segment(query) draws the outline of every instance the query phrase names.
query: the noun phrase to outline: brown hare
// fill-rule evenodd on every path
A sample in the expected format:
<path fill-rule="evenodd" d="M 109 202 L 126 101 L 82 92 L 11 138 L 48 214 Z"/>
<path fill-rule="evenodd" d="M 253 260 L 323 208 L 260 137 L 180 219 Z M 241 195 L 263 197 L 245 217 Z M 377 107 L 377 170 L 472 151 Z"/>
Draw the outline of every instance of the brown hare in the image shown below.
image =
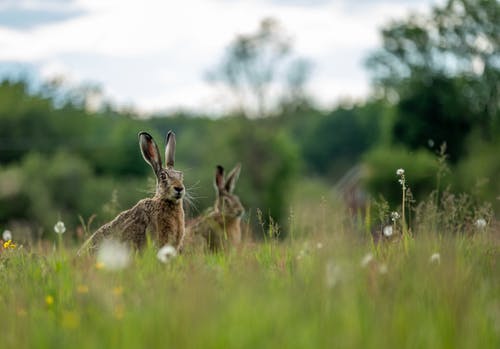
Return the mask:
<path fill-rule="evenodd" d="M 84 244 L 78 252 L 79 256 L 83 252 L 88 250 L 92 251 L 96 249 L 102 240 L 111 238 L 126 242 L 136 248 L 140 248 L 146 243 L 146 230 L 153 234 L 152 238 L 160 247 L 168 243 L 178 249 L 182 246 L 184 234 L 184 213 L 182 201 L 185 191 L 182 172 L 174 170 L 175 146 L 175 134 L 169 130 L 166 139 L 166 146 L 165 153 L 166 167 L 162 167 L 162 161 L 158 147 L 150 134 L 143 132 L 139 132 L 139 143 L 142 154 L 146 162 L 150 164 L 156 177 L 156 191 L 153 197 L 140 200 L 136 205 L 129 209 L 120 213 L 115 219 L 99 228 Z"/>
<path fill-rule="evenodd" d="M 186 229 L 186 250 L 191 251 L 202 249 L 208 249 L 212 251 L 216 251 L 227 248 L 229 246 L 238 246 L 241 242 L 241 218 L 244 213 L 244 209 L 238 197 L 233 193 L 235 185 L 240 173 L 241 167 L 239 163 L 228 175 L 226 179 L 224 177 L 224 169 L 220 165 L 216 167 L 215 180 L 216 200 L 214 206 L 204 214 L 188 223 Z"/>

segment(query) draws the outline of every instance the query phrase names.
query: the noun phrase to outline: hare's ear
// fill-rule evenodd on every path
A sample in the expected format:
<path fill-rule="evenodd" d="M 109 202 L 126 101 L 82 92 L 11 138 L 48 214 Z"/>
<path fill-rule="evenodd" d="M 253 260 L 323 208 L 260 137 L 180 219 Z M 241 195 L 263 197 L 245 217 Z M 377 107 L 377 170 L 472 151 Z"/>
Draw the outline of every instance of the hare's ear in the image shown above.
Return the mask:
<path fill-rule="evenodd" d="M 228 192 L 232 193 L 235 187 L 237 181 L 239 177 L 241 168 L 241 164 L 239 162 L 231 171 L 228 175 L 225 184 L 225 188 Z"/>
<path fill-rule="evenodd" d="M 158 147 L 154 141 L 151 135 L 146 132 L 139 132 L 139 141 L 140 147 L 143 157 L 151 166 L 156 175 L 159 174 L 162 167 L 162 162 L 159 151 Z"/>
<path fill-rule="evenodd" d="M 175 157 L 175 149 L 176 145 L 175 134 L 174 132 L 170 130 L 167 134 L 166 138 L 165 159 L 167 168 L 169 168 L 174 167 Z"/>
<path fill-rule="evenodd" d="M 224 169 L 221 165 L 217 165 L 216 167 L 215 178 L 215 183 L 214 181 L 215 188 L 218 193 L 223 190 L 224 190 Z"/>

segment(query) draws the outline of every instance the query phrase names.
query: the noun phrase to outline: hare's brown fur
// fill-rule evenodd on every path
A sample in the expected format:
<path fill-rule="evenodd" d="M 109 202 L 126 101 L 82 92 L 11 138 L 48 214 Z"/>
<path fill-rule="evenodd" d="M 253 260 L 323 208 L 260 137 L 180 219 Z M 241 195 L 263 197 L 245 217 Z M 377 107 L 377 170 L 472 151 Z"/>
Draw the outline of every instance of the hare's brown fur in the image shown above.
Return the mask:
<path fill-rule="evenodd" d="M 188 223 L 186 234 L 186 249 L 190 250 L 205 249 L 216 251 L 224 249 L 228 246 L 238 246 L 241 242 L 241 218 L 232 218 L 224 217 L 222 213 L 213 211 Z"/>
<path fill-rule="evenodd" d="M 233 192 L 240 170 L 240 165 L 237 165 L 230 173 L 225 180 L 222 166 L 217 166 L 215 178 L 215 186 L 217 195 L 214 207 L 209 209 L 206 213 L 188 223 L 186 230 L 186 250 L 192 250 L 207 249 L 215 251 L 227 248 L 229 246 L 238 246 L 241 242 L 241 218 L 244 212 L 244 209 L 238 197 Z"/>
<path fill-rule="evenodd" d="M 158 149 L 151 136 L 142 131 L 139 135 L 141 150 L 145 160 L 151 165 L 157 177 L 156 192 L 154 197 L 140 200 L 136 205 L 129 209 L 120 213 L 115 219 L 99 228 L 80 249 L 79 254 L 86 249 L 95 250 L 104 239 L 113 238 L 128 243 L 137 248 L 143 247 L 146 241 L 146 231 L 151 231 L 153 240 L 160 246 L 169 244 L 179 249 L 182 245 L 184 234 L 184 212 L 182 202 L 184 191 L 182 173 L 173 169 L 175 145 L 175 135 L 170 131 L 167 136 L 166 159 L 167 167 L 163 169 Z"/>

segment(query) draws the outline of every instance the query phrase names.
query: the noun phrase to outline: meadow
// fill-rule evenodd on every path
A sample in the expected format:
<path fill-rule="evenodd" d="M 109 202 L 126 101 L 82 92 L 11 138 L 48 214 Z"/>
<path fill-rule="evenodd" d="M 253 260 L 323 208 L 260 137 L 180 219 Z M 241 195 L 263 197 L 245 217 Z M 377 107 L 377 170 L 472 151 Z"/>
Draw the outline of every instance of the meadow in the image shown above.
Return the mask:
<path fill-rule="evenodd" d="M 22 51 L 20 63 L 8 54 L 0 63 L 0 349 L 49 348 L 454 348 L 500 349 L 500 87 L 500 1 L 445 0 L 423 12 L 380 23 L 377 46 L 363 60 L 370 80 L 365 97 L 345 94 L 357 77 L 349 74 L 348 54 L 354 46 L 335 37 L 350 33 L 325 30 L 321 50 L 338 41 L 338 60 L 328 58 L 334 89 L 321 82 L 322 96 L 341 90 L 344 97 L 328 106 L 312 93 L 315 63 L 294 48 L 294 38 L 304 29 L 281 27 L 280 18 L 263 18 L 256 32 L 238 33 L 221 54 L 209 58 L 217 65 L 203 73 L 190 64 L 197 59 L 184 43 L 186 30 L 199 31 L 200 25 L 181 25 L 172 32 L 176 44 L 153 52 L 168 55 L 161 67 L 151 63 L 143 51 L 122 61 L 135 64 L 131 71 L 109 61 L 106 54 L 84 56 L 85 69 L 76 68 L 85 42 L 75 36 L 70 51 L 50 52 L 61 41 L 49 35 L 54 24 L 5 29 L 0 24 L 1 40 L 24 43 L 35 33 L 37 46 Z M 166 131 L 174 130 L 179 138 L 175 168 L 185 173 L 186 217 L 194 218 L 214 203 L 214 170 L 220 165 L 230 168 L 241 162 L 241 178 L 235 191 L 245 208 L 243 245 L 215 253 L 192 252 L 179 254 L 149 241 L 143 251 L 131 252 L 116 244 L 101 248 L 96 255 L 77 256 L 77 250 L 95 229 L 154 192 L 155 182 L 138 146 L 138 132 L 149 132 L 158 142 L 163 154 Z M 113 99 L 106 74 L 118 75 L 124 90 L 176 94 L 189 93 L 190 102 L 198 99 L 185 87 L 193 72 L 235 101 L 217 113 L 225 97 L 200 100 L 197 110 L 161 108 L 153 114 Z M 46 17 L 41 1 L 10 1 L 0 9 L 29 18 Z M 110 70 L 96 81 L 86 81 L 85 72 L 103 64 Z M 115 23 L 106 21 L 115 6 L 120 14 L 124 12 L 121 6 L 105 5 L 101 23 L 117 32 Z M 179 85 L 174 88 L 158 87 L 154 80 L 171 81 L 178 73 Z M 367 0 L 358 6 L 332 6 L 350 12 L 357 8 L 372 12 Z M 62 1 L 50 1 L 57 18 L 64 13 Z M 183 61 L 190 73 L 185 76 L 169 62 Z M 300 21 L 306 20 L 306 1 L 287 1 L 301 6 Z M 354 208 L 340 196 L 347 194 L 363 203 Z M 107 35 L 101 35 L 96 45 L 104 49 Z M 137 23 L 135 10 L 130 19 L 119 23 Z M 68 38 L 80 34 L 72 29 L 63 35 Z M 401 8 L 393 0 L 387 8 Z M 46 75 L 52 69 L 64 75 Z M 366 33 L 362 22 L 355 29 Z M 40 51 L 44 58 L 28 56 Z M 146 78 L 148 71 L 156 77 L 151 81 Z"/>
<path fill-rule="evenodd" d="M 163 263 L 157 258 L 157 248 L 150 243 L 144 251 L 134 254 L 126 267 L 112 271 L 92 256 L 75 257 L 76 246 L 69 241 L 67 231 L 58 243 L 42 243 L 3 249 L 0 255 L 0 316 L 2 320 L 1 348 L 144 348 L 151 347 L 198 348 L 500 348 L 500 230 L 489 217 L 486 225 L 460 225 L 464 218 L 457 213 L 446 221 L 442 218 L 452 213 L 440 208 L 432 218 L 426 213 L 403 237 L 395 224 L 393 236 L 375 241 L 366 231 L 366 224 L 347 214 L 340 206 L 324 198 L 296 201 L 289 214 L 290 231 L 285 239 L 276 239 L 277 227 L 263 222 L 262 229 L 267 237 L 262 241 L 245 243 L 241 248 L 214 254 L 180 255 Z"/>

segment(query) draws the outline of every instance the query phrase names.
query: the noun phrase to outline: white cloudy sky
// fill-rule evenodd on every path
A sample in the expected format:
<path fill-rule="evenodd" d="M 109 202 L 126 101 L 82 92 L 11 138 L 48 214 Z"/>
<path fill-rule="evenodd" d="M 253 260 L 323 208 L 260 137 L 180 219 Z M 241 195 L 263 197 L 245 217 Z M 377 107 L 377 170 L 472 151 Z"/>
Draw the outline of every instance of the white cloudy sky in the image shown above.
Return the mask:
<path fill-rule="evenodd" d="M 228 43 L 238 34 L 255 32 L 262 18 L 271 17 L 276 18 L 293 39 L 295 53 L 310 60 L 314 66 L 307 89 L 321 105 L 327 107 L 344 97 L 363 98 L 369 91 L 369 75 L 362 64 L 368 53 L 380 44 L 378 29 L 390 19 L 403 17 L 410 11 L 427 12 L 438 0 L 189 0 L 175 1 L 159 0 L 0 0 L 0 75 L 14 75 L 22 71 L 44 78 L 64 75 L 73 83 L 90 82 L 99 84 L 110 99 L 120 105 L 131 105 L 143 111 L 176 109 L 213 110 L 224 107 L 219 91 L 204 80 L 205 73 L 219 61 Z"/>

